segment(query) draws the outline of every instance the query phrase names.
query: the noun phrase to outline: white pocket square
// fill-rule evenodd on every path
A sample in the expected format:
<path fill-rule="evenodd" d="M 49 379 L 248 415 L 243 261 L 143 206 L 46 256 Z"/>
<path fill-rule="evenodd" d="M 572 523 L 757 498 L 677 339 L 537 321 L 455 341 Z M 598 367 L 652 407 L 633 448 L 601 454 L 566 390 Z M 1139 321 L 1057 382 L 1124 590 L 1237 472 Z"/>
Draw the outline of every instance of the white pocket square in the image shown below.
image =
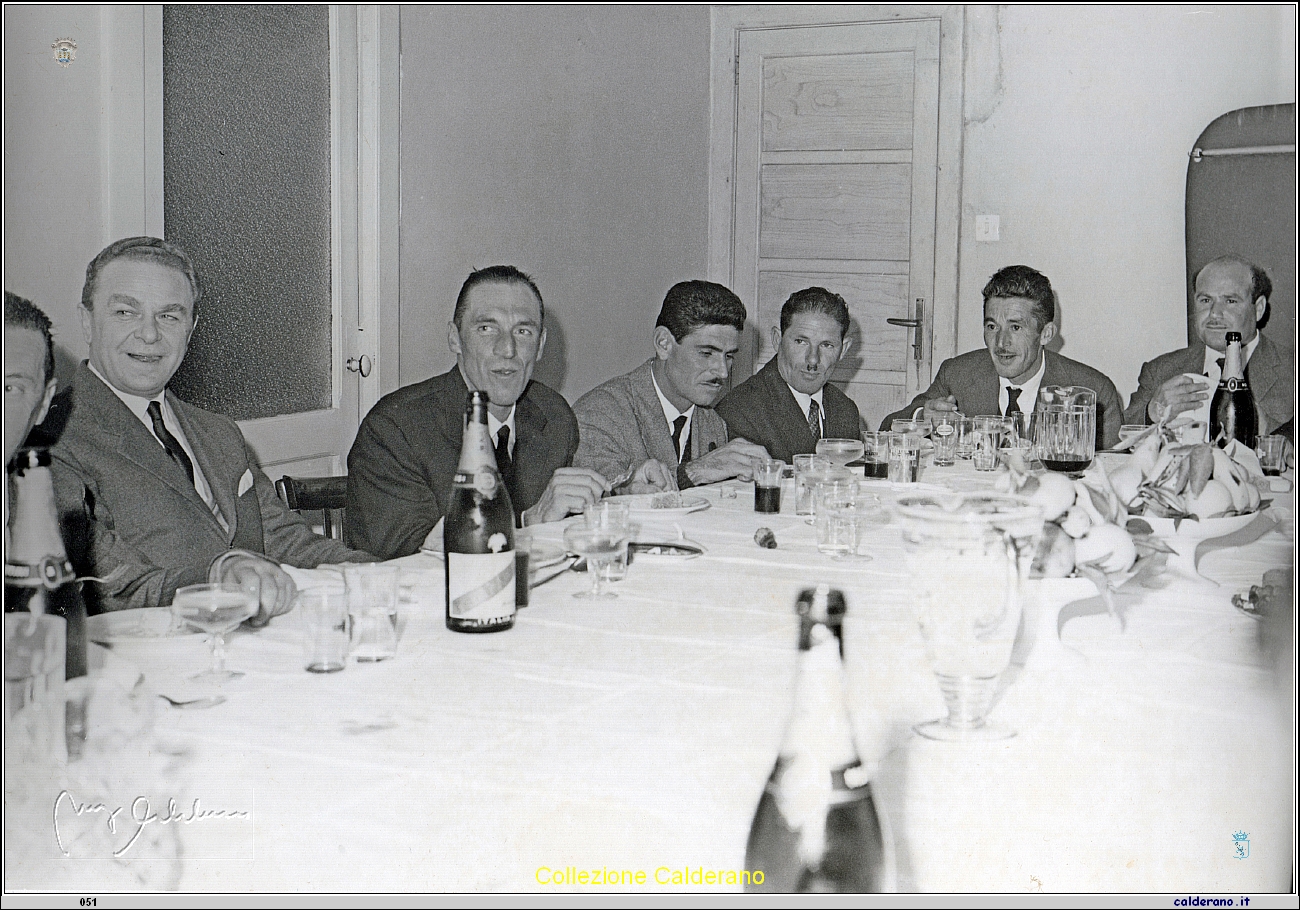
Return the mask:
<path fill-rule="evenodd" d="M 254 486 L 254 480 L 250 469 L 246 469 L 239 481 L 237 496 L 241 497 Z"/>

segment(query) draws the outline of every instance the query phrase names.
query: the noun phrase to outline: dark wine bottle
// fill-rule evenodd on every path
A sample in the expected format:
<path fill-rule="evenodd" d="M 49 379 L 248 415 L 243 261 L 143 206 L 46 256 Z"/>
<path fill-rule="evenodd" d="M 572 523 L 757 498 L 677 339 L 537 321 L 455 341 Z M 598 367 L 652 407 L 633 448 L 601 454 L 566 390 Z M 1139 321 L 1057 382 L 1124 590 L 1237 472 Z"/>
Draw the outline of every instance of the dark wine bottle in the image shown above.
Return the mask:
<path fill-rule="evenodd" d="M 510 498 L 498 470 L 487 424 L 488 395 L 483 391 L 470 391 L 461 452 L 444 526 L 446 626 L 458 632 L 493 632 L 512 628 L 516 614 L 516 560 L 514 552 L 514 514 Z"/>
<path fill-rule="evenodd" d="M 28 612 L 60 617 L 66 622 L 65 649 L 65 679 L 87 675 L 86 609 L 59 529 L 48 450 L 42 449 L 19 450 L 10 464 L 13 496 L 10 516 L 9 543 L 5 558 L 5 613 Z"/>
<path fill-rule="evenodd" d="M 745 868 L 752 873 L 762 871 L 762 879 L 745 890 L 757 892 L 795 892 L 880 893 L 895 887 L 883 821 L 876 809 L 866 767 L 860 761 L 846 704 L 842 633 L 845 602 L 842 592 L 821 585 L 801 592 L 796 605 L 800 616 L 799 662 L 796 674 L 794 708 L 776 764 L 759 803 L 747 842 Z"/>
<path fill-rule="evenodd" d="M 1221 378 L 1212 399 L 1209 420 L 1209 439 L 1223 448 L 1234 438 L 1252 450 L 1255 448 L 1258 429 L 1258 421 L 1254 398 L 1246 379 L 1242 362 L 1241 333 L 1227 332 L 1225 360 Z"/>

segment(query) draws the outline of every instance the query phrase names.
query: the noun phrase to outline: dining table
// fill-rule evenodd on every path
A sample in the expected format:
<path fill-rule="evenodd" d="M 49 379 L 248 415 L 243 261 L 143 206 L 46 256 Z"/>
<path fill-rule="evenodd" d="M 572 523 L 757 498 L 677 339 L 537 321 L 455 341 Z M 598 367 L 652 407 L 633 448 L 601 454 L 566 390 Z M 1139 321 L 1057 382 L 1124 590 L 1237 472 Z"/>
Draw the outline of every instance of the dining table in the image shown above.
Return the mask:
<path fill-rule="evenodd" d="M 845 593 L 844 662 L 848 711 L 889 845 L 889 884 L 901 892 L 1146 892 L 1237 897 L 1293 888 L 1295 751 L 1292 620 L 1279 631 L 1232 600 L 1274 569 L 1294 567 L 1294 493 L 1277 493 L 1249 532 L 1216 547 L 1180 548 L 1154 577 L 1133 578 L 1106 601 L 1088 578 L 1030 579 L 1021 588 L 1024 616 L 991 716 L 1016 734 L 1003 740 L 943 742 L 916 736 L 913 725 L 943 716 L 944 706 L 916 619 L 919 566 L 908 562 L 893 502 L 915 490 L 991 491 L 1006 472 L 978 472 L 961 460 L 953 467 L 924 466 L 917 485 L 862 480 L 882 506 L 863 527 L 857 557 L 824 556 L 787 483 L 779 514 L 756 513 L 752 484 L 736 480 L 684 490 L 676 508 L 633 510 L 637 542 L 694 545 L 699 556 L 639 549 L 607 602 L 574 597 L 590 585 L 585 572 L 543 572 L 511 630 L 463 635 L 445 627 L 444 563 L 432 552 L 402 557 L 398 648 L 394 658 L 320 674 L 304 671 L 299 613 L 229 635 L 226 660 L 243 677 L 206 689 L 186 678 L 207 665 L 207 642 L 199 635 L 123 636 L 93 647 L 98 676 L 86 753 L 63 766 L 6 773 L 6 891 L 178 889 L 187 892 L 742 891 L 747 836 L 792 709 L 799 623 L 794 607 L 801 590 L 824 583 Z M 562 549 L 564 521 L 531 528 L 533 552 Z M 343 584 L 336 569 L 289 570 L 300 589 Z M 175 707 L 158 694 L 181 702 L 214 692 L 225 698 L 215 706 Z M 775 548 L 755 542 L 760 527 L 770 529 Z"/>

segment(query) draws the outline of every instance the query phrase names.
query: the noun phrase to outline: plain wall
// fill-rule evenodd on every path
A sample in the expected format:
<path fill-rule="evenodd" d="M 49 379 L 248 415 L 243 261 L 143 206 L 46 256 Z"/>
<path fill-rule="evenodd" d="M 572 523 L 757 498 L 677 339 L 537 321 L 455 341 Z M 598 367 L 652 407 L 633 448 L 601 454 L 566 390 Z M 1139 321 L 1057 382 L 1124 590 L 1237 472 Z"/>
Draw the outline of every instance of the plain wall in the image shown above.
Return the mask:
<path fill-rule="evenodd" d="M 101 161 L 101 77 L 100 8 L 96 6 L 4 6 L 4 132 L 5 205 L 4 214 L 4 288 L 32 300 L 52 318 L 58 354 L 57 374 L 63 384 L 69 382 L 73 365 L 87 355 L 77 313 L 86 264 L 108 242 L 103 225 Z M 74 61 L 65 68 L 55 61 L 51 44 L 63 37 L 73 37 L 78 44 Z"/>
<path fill-rule="evenodd" d="M 981 66 L 967 68 L 958 347 L 962 351 L 982 346 L 981 289 L 996 269 L 1016 262 L 1036 267 L 1051 279 L 1060 301 L 1061 353 L 1106 372 L 1127 402 L 1144 360 L 1187 344 L 1184 209 L 1188 155 L 1201 131 L 1219 115 L 1242 107 L 1295 101 L 1295 11 L 1278 6 L 1150 7 L 1013 7 L 1000 8 L 995 29 L 975 15 L 968 20 L 968 37 L 982 44 Z M 974 241 L 976 214 L 1000 214 L 1001 240 L 994 243 Z"/>
<path fill-rule="evenodd" d="M 401 103 L 400 366 L 404 385 L 446 370 L 455 362 L 446 345 L 447 326 L 460 285 L 473 269 L 499 263 L 514 264 L 535 277 L 545 300 L 548 344 L 535 375 L 571 399 L 650 357 L 653 323 L 666 290 L 678 280 L 705 277 L 709 95 L 709 16 L 708 7 L 404 7 L 401 12 Z"/>

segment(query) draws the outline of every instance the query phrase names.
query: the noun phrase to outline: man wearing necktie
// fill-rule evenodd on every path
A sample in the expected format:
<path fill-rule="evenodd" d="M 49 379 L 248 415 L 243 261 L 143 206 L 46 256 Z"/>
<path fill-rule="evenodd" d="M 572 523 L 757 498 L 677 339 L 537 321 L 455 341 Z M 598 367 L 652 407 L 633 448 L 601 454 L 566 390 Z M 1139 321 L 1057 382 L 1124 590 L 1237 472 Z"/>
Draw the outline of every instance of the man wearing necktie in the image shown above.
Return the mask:
<path fill-rule="evenodd" d="M 728 394 L 717 406 L 732 438 L 745 438 L 765 447 L 776 458 L 792 464 L 794 454 L 814 454 L 819 438 L 860 438 L 861 422 L 857 405 L 829 380 L 836 366 L 852 346 L 848 334 L 851 323 L 847 305 L 841 296 L 821 287 L 809 287 L 792 293 L 780 310 L 779 324 L 771 327 L 771 340 L 776 355 L 756 373 Z"/>
<path fill-rule="evenodd" d="M 609 489 L 603 476 L 571 465 L 578 442 L 578 427 L 571 408 L 559 393 L 531 378 L 546 339 L 543 297 L 531 277 L 513 266 L 498 265 L 471 272 L 461 287 L 448 328 L 448 346 L 458 362 L 448 372 L 399 389 L 380 400 L 362 422 L 349 457 L 347 542 L 387 558 L 413 554 L 427 541 L 438 544 L 462 443 L 466 400 L 470 389 L 487 392 L 489 435 L 493 440 L 497 464 L 520 524 L 553 521 L 582 510 Z"/>
<path fill-rule="evenodd" d="M 77 573 L 99 579 L 85 589 L 90 610 L 168 606 L 177 587 L 208 581 L 257 583 L 261 609 L 251 622 L 258 626 L 290 608 L 295 586 L 280 564 L 311 568 L 324 562 L 365 561 L 374 557 L 313 533 L 307 523 L 280 501 L 233 421 L 190 405 L 169 393 L 166 387 L 184 359 L 197 318 L 200 285 L 188 256 L 174 245 L 155 238 L 139 237 L 116 241 L 95 257 L 87 269 L 80 316 L 90 356 L 76 372 L 70 396 L 59 402 L 67 421 L 52 452 L 55 487 L 63 520 L 86 528 L 88 548 Z"/>
<path fill-rule="evenodd" d="M 1290 421 L 1294 412 L 1294 363 L 1290 354 L 1258 331 L 1268 322 L 1272 283 L 1264 269 L 1234 255 L 1212 260 L 1197 273 L 1194 283 L 1193 315 L 1196 337 L 1188 347 L 1162 355 L 1142 366 L 1137 388 L 1124 415 L 1126 422 L 1136 424 L 1152 423 L 1164 416 L 1169 419 L 1185 413 L 1208 426 L 1209 402 L 1221 377 L 1227 332 L 1240 332 L 1246 377 L 1260 414 L 1259 427 L 1262 435 L 1272 433 Z"/>
<path fill-rule="evenodd" d="M 1025 265 L 1006 266 L 993 275 L 983 290 L 984 350 L 972 351 L 943 362 L 930 388 L 901 410 L 887 416 L 881 426 L 887 430 L 894 419 L 910 417 L 921 406 L 929 417 L 958 411 L 966 416 L 1006 415 L 1018 412 L 1032 415 L 1041 385 L 1079 386 L 1090 389 L 1097 394 L 1097 448 L 1109 448 L 1116 444 L 1123 417 L 1123 404 L 1111 380 L 1097 370 L 1048 350 L 1046 345 L 1056 337 L 1054 290 L 1046 276 Z"/>
<path fill-rule="evenodd" d="M 765 448 L 743 439 L 727 440 L 727 426 L 713 407 L 725 391 L 746 318 L 745 307 L 730 290 L 716 283 L 696 280 L 677 283 L 666 293 L 653 333 L 654 357 L 629 373 L 609 380 L 581 397 L 575 406 L 582 439 L 574 461 L 609 476 L 628 477 L 625 492 L 644 492 L 679 489 L 738 477 L 749 480 L 756 461 L 768 457 Z"/>

